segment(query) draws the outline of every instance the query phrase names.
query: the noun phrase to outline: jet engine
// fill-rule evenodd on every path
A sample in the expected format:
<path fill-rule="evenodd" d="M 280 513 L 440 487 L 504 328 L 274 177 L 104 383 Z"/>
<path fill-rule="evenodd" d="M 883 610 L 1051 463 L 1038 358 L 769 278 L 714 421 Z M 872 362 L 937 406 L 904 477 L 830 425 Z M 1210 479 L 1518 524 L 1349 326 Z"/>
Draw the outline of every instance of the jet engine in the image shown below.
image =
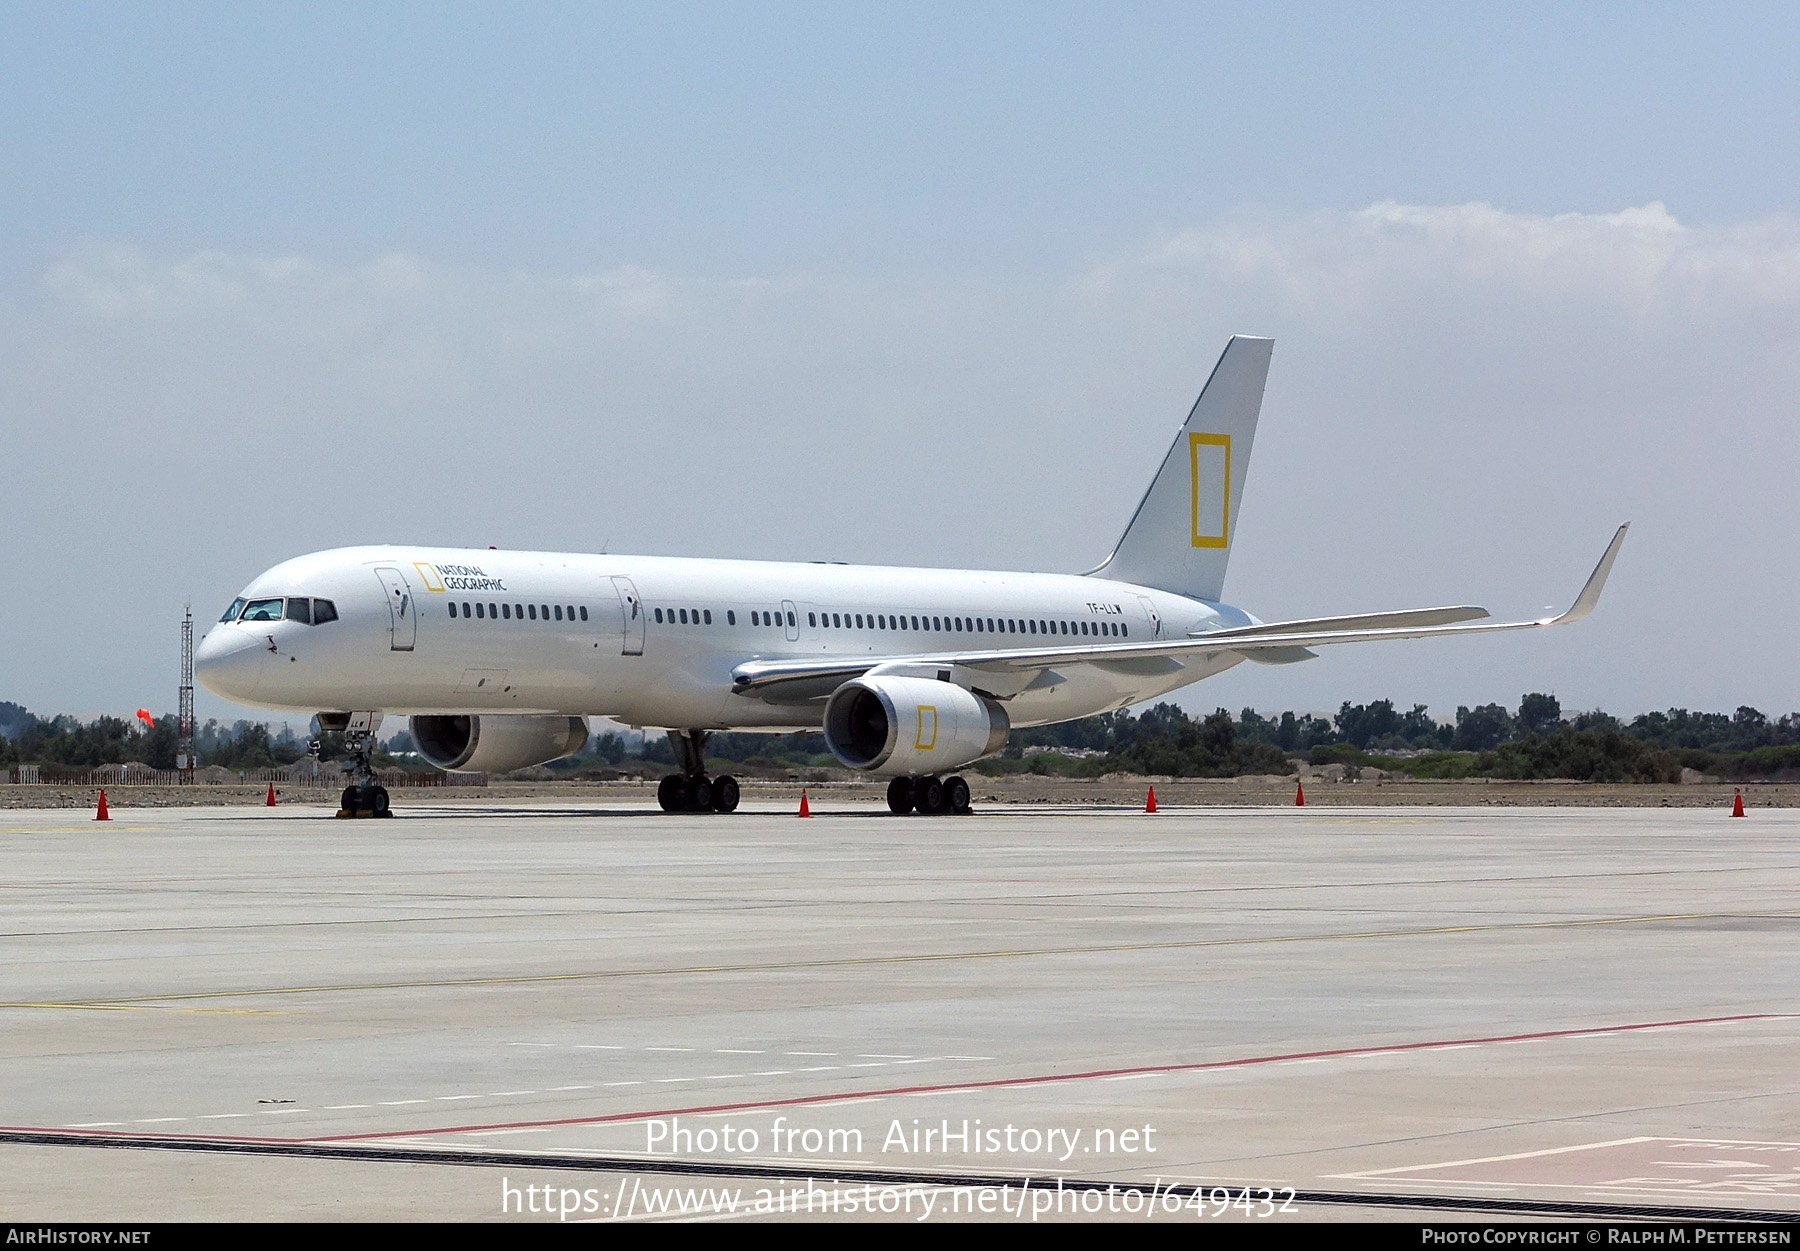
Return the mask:
<path fill-rule="evenodd" d="M 848 681 L 831 695 L 824 714 L 824 735 L 829 749 L 846 766 L 886 776 L 925 775 L 960 767 L 1002 750 L 1010 729 L 1010 720 L 999 703 L 944 680 L 901 676 L 869 676 Z"/>
<path fill-rule="evenodd" d="M 447 771 L 503 773 L 556 759 L 578 752 L 589 738 L 585 719 L 570 715 L 422 715 L 410 717 L 410 731 L 415 747 L 430 764 Z"/>

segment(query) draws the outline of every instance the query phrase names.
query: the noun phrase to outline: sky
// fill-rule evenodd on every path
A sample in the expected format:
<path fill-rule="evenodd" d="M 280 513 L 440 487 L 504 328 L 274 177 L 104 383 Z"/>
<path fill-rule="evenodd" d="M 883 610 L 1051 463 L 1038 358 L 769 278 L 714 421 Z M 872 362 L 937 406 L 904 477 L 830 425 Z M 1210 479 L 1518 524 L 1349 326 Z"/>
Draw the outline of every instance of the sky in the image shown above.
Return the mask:
<path fill-rule="evenodd" d="M 1277 339 L 1225 597 L 1267 620 L 1461 602 L 1528 617 L 1570 600 L 1619 522 L 1634 526 L 1598 613 L 1568 631 L 1332 649 L 1303 666 L 1244 666 L 1184 691 L 1185 707 L 1322 710 L 1383 697 L 1435 712 L 1550 690 L 1570 709 L 1800 709 L 1789 622 L 1800 616 L 1794 466 L 1800 462 L 1800 91 L 1791 72 L 1800 8 L 1770 5 L 161 5 L 0 3 L 0 696 L 49 714 L 174 709 L 181 605 L 207 623 L 261 569 L 311 549 L 383 541 L 1073 571 L 1103 560 L 1231 332 Z M 254 715 L 199 692 L 201 716 Z"/>

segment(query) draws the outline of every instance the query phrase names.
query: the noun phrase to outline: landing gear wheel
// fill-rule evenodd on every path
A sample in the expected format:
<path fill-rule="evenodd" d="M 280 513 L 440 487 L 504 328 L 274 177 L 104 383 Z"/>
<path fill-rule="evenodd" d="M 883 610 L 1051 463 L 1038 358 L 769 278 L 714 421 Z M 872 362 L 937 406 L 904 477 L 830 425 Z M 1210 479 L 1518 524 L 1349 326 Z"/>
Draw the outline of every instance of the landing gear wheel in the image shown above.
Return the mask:
<path fill-rule="evenodd" d="M 713 799 L 713 787 L 710 781 L 703 776 L 687 779 L 687 797 L 689 810 L 697 812 L 707 811 L 711 808 Z"/>
<path fill-rule="evenodd" d="M 914 780 L 913 793 L 915 805 L 919 813 L 935 815 L 944 812 L 945 790 L 943 782 L 934 777 L 928 777 Z"/>
<path fill-rule="evenodd" d="M 659 784 L 657 794 L 659 805 L 664 812 L 675 812 L 683 810 L 686 805 L 685 780 L 680 774 L 673 774 L 664 777 Z"/>
<path fill-rule="evenodd" d="M 366 797 L 366 806 L 373 816 L 380 818 L 386 818 L 391 817 L 390 801 L 389 793 L 384 787 L 378 785 L 368 789 Z"/>
<path fill-rule="evenodd" d="M 719 813 L 729 813 L 735 811 L 738 806 L 740 798 L 740 788 L 738 783 L 732 776 L 724 775 L 714 780 L 712 784 L 712 809 Z"/>
<path fill-rule="evenodd" d="M 944 808 L 949 812 L 965 816 L 970 810 L 970 792 L 966 781 L 959 776 L 953 776 L 943 782 Z"/>
<path fill-rule="evenodd" d="M 897 815 L 905 815 L 911 812 L 914 806 L 913 780 L 903 777 L 897 777 L 890 782 L 887 792 L 887 802 L 891 812 Z"/>
<path fill-rule="evenodd" d="M 352 785 L 345 788 L 341 797 L 340 806 L 341 810 L 349 815 L 354 816 L 362 806 L 362 788 L 356 785 Z"/>

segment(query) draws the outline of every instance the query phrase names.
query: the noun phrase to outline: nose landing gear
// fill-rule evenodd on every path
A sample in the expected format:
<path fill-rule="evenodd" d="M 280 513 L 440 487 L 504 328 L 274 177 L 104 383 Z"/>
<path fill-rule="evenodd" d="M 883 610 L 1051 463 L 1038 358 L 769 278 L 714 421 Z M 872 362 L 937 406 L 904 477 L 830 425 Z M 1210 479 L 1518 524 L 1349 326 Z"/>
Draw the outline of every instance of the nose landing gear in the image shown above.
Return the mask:
<path fill-rule="evenodd" d="M 892 780 L 888 786 L 887 800 L 890 811 L 897 815 L 904 815 L 915 811 L 923 815 L 966 814 L 970 812 L 970 794 L 967 782 L 958 775 L 942 780 L 932 777 L 907 778 L 899 777 Z"/>
<path fill-rule="evenodd" d="M 319 714 L 321 729 L 340 728 L 331 722 L 341 722 L 345 750 L 350 758 L 346 766 L 353 779 L 342 793 L 337 818 L 388 818 L 392 816 L 388 791 L 377 782 L 371 760 L 380 713 L 354 713 L 350 714 Z"/>
<path fill-rule="evenodd" d="M 672 751 L 683 772 L 663 777 L 658 788 L 658 805 L 666 812 L 732 812 L 739 806 L 740 784 L 728 774 L 708 779 L 704 766 L 704 747 L 709 734 L 705 730 L 668 731 Z"/>

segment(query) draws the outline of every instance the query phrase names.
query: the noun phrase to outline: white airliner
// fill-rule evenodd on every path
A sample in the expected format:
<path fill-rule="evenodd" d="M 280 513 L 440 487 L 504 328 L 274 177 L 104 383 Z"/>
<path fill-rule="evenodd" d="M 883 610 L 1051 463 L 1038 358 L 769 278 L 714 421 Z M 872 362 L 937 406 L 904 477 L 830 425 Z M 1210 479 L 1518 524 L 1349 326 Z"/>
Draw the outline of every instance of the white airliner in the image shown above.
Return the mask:
<path fill-rule="evenodd" d="M 1268 623 L 1220 600 L 1272 349 L 1269 338 L 1232 337 L 1109 559 L 1084 575 L 380 546 L 332 550 L 288 560 L 254 579 L 197 648 L 196 671 L 208 690 L 242 704 L 317 714 L 324 729 L 344 732 L 353 775 L 342 800 L 345 812 L 387 814 L 388 798 L 368 767 L 374 732 L 384 714 L 407 714 L 416 749 L 441 770 L 502 772 L 565 757 L 583 747 L 589 715 L 667 730 L 681 771 L 664 779 L 658 797 L 666 811 L 734 810 L 739 799 L 735 779 L 705 776 L 704 745 L 712 730 L 818 731 L 844 766 L 891 778 L 888 803 L 896 813 L 966 811 L 969 787 L 951 771 L 1001 751 L 1011 728 L 1058 722 L 1134 705 L 1241 663 L 1287 664 L 1313 657 L 1312 646 L 1532 628 L 1578 621 L 1593 609 L 1628 529 L 1621 525 L 1573 606 L 1558 618 L 1468 625 L 1490 615 L 1479 607 L 1457 606 Z"/>

